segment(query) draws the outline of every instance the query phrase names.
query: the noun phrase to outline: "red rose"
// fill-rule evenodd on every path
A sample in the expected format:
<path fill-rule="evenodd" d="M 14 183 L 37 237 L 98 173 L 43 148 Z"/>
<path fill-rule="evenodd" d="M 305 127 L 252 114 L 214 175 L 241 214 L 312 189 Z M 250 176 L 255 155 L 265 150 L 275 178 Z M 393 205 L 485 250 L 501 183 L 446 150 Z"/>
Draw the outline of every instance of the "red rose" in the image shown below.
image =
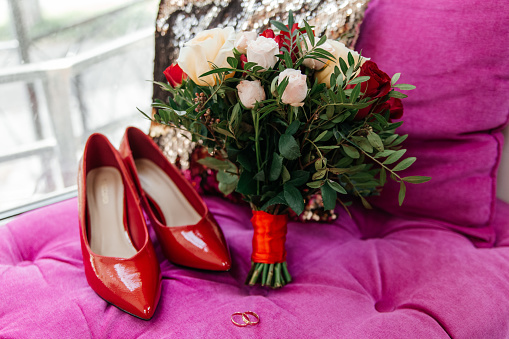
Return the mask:
<path fill-rule="evenodd" d="M 362 97 L 378 98 L 382 97 L 388 94 L 391 89 L 391 79 L 386 73 L 382 71 L 378 68 L 377 64 L 367 59 L 361 67 L 360 71 L 359 76 L 368 76 L 371 78 L 367 81 L 361 83 L 361 92 L 364 93 Z"/>
<path fill-rule="evenodd" d="M 391 78 L 384 72 L 379 69 L 376 63 L 369 60 L 366 60 L 360 69 L 359 76 L 369 76 L 370 80 L 361 83 L 361 90 L 362 94 L 361 98 L 380 98 L 388 94 L 391 89 Z M 372 105 L 365 108 L 360 109 L 355 117 L 355 120 L 360 120 L 366 117 L 369 113 L 372 107 Z M 391 104 L 384 103 L 375 108 L 374 114 L 380 113 L 384 110 L 389 108 Z M 349 88 L 354 88 L 353 84 L 346 87 Z"/>
<path fill-rule="evenodd" d="M 291 41 L 290 37 L 290 33 L 288 32 L 281 31 L 279 35 L 275 37 L 275 40 L 279 45 L 280 50 L 281 48 L 285 47 L 288 52 L 292 43 L 293 45 L 293 49 L 291 52 L 292 61 L 293 61 L 297 60 L 298 54 L 297 40 L 297 36 L 294 37 L 293 42 Z M 301 30 L 295 22 L 292 27 L 291 31 L 292 33 L 296 30 Z"/>
<path fill-rule="evenodd" d="M 393 98 L 391 97 L 387 102 L 390 106 L 390 119 L 399 119 L 402 117 L 403 113 L 403 108 L 402 101 L 398 98 Z"/>
<path fill-rule="evenodd" d="M 185 74 L 178 64 L 173 64 L 168 67 L 163 73 L 165 76 L 169 84 L 174 88 L 179 85 L 181 84 L 184 79 L 187 79 L 187 74 Z"/>
<path fill-rule="evenodd" d="M 267 29 L 261 33 L 260 36 L 264 36 L 266 38 L 270 38 L 274 39 L 275 38 L 275 34 L 273 30 L 271 29 Z"/>

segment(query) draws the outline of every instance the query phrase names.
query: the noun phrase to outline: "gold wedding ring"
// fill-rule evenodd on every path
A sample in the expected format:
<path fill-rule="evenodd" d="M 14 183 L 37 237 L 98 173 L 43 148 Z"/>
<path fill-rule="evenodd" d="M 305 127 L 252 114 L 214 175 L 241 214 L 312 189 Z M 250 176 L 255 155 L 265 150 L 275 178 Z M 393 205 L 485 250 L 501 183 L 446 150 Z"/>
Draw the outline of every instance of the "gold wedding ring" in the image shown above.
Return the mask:
<path fill-rule="evenodd" d="M 231 319 L 232 323 L 237 326 L 240 327 L 244 327 L 248 325 L 252 325 L 253 326 L 259 323 L 260 321 L 260 317 L 255 312 L 251 311 L 248 311 L 244 312 L 236 312 L 232 314 Z M 236 316 L 241 316 L 242 318 L 243 323 L 240 323 L 236 322 L 234 318 Z M 252 321 L 251 319 L 253 318 L 248 317 L 251 315 L 256 320 Z"/>

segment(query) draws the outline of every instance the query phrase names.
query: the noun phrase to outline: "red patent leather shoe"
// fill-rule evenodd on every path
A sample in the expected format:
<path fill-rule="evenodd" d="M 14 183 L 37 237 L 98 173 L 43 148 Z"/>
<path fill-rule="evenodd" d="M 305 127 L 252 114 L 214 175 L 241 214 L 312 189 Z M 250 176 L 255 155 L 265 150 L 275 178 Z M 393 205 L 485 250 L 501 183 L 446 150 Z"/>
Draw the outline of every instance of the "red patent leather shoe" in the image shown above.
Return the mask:
<path fill-rule="evenodd" d="M 80 236 L 85 272 L 88 283 L 97 294 L 105 300 L 124 311 L 142 319 L 148 320 L 152 317 L 159 301 L 161 288 L 161 272 L 153 246 L 150 240 L 137 192 L 119 153 L 109 142 L 106 137 L 100 134 L 92 134 L 87 141 L 81 162 L 78 177 Z"/>
<path fill-rule="evenodd" d="M 176 264 L 201 269 L 221 271 L 228 271 L 231 266 L 231 260 L 223 233 L 202 199 L 192 186 L 166 158 L 150 137 L 137 128 L 129 127 L 125 133 L 120 146 L 120 153 L 127 167 L 131 172 L 133 180 L 142 199 L 142 205 L 154 228 L 164 253 L 168 260 Z"/>

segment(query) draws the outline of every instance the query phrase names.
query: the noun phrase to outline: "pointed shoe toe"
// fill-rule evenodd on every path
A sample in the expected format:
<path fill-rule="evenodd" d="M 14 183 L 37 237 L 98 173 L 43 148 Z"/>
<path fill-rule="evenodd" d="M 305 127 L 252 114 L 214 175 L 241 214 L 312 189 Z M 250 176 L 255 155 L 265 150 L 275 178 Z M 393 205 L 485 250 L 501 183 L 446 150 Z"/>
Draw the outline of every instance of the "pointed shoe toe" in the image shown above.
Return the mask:
<path fill-rule="evenodd" d="M 137 192 L 119 154 L 102 134 L 93 134 L 87 141 L 80 165 L 78 179 L 80 236 L 85 274 L 90 287 L 102 298 L 120 309 L 137 317 L 148 320 L 152 317 L 158 304 L 161 292 L 161 273 L 155 252 L 150 240 Z"/>
<path fill-rule="evenodd" d="M 221 271 L 228 271 L 231 266 L 231 259 L 223 232 L 209 211 L 205 203 L 189 182 L 182 175 L 166 158 L 151 138 L 137 128 L 129 127 L 125 133 L 120 146 L 120 153 L 142 200 L 142 205 L 157 235 L 160 244 L 167 259 L 176 264 L 201 269 Z"/>

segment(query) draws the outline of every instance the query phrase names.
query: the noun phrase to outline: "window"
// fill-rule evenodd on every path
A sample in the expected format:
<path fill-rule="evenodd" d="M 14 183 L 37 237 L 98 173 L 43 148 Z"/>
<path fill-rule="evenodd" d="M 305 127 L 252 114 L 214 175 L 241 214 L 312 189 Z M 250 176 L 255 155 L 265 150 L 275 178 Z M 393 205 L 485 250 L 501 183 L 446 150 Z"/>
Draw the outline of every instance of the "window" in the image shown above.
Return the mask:
<path fill-rule="evenodd" d="M 103 132 L 114 145 L 118 146 L 125 127 L 132 125 L 148 131 L 149 123 L 137 110 L 149 111 L 153 86 L 148 80 L 152 78 L 154 50 L 153 34 L 159 1 L 151 0 L 98 0 L 76 1 L 54 0 L 0 0 L 0 220 L 12 214 L 23 205 L 48 202 L 60 198 L 75 195 L 78 163 L 86 139 L 93 132 Z"/>

